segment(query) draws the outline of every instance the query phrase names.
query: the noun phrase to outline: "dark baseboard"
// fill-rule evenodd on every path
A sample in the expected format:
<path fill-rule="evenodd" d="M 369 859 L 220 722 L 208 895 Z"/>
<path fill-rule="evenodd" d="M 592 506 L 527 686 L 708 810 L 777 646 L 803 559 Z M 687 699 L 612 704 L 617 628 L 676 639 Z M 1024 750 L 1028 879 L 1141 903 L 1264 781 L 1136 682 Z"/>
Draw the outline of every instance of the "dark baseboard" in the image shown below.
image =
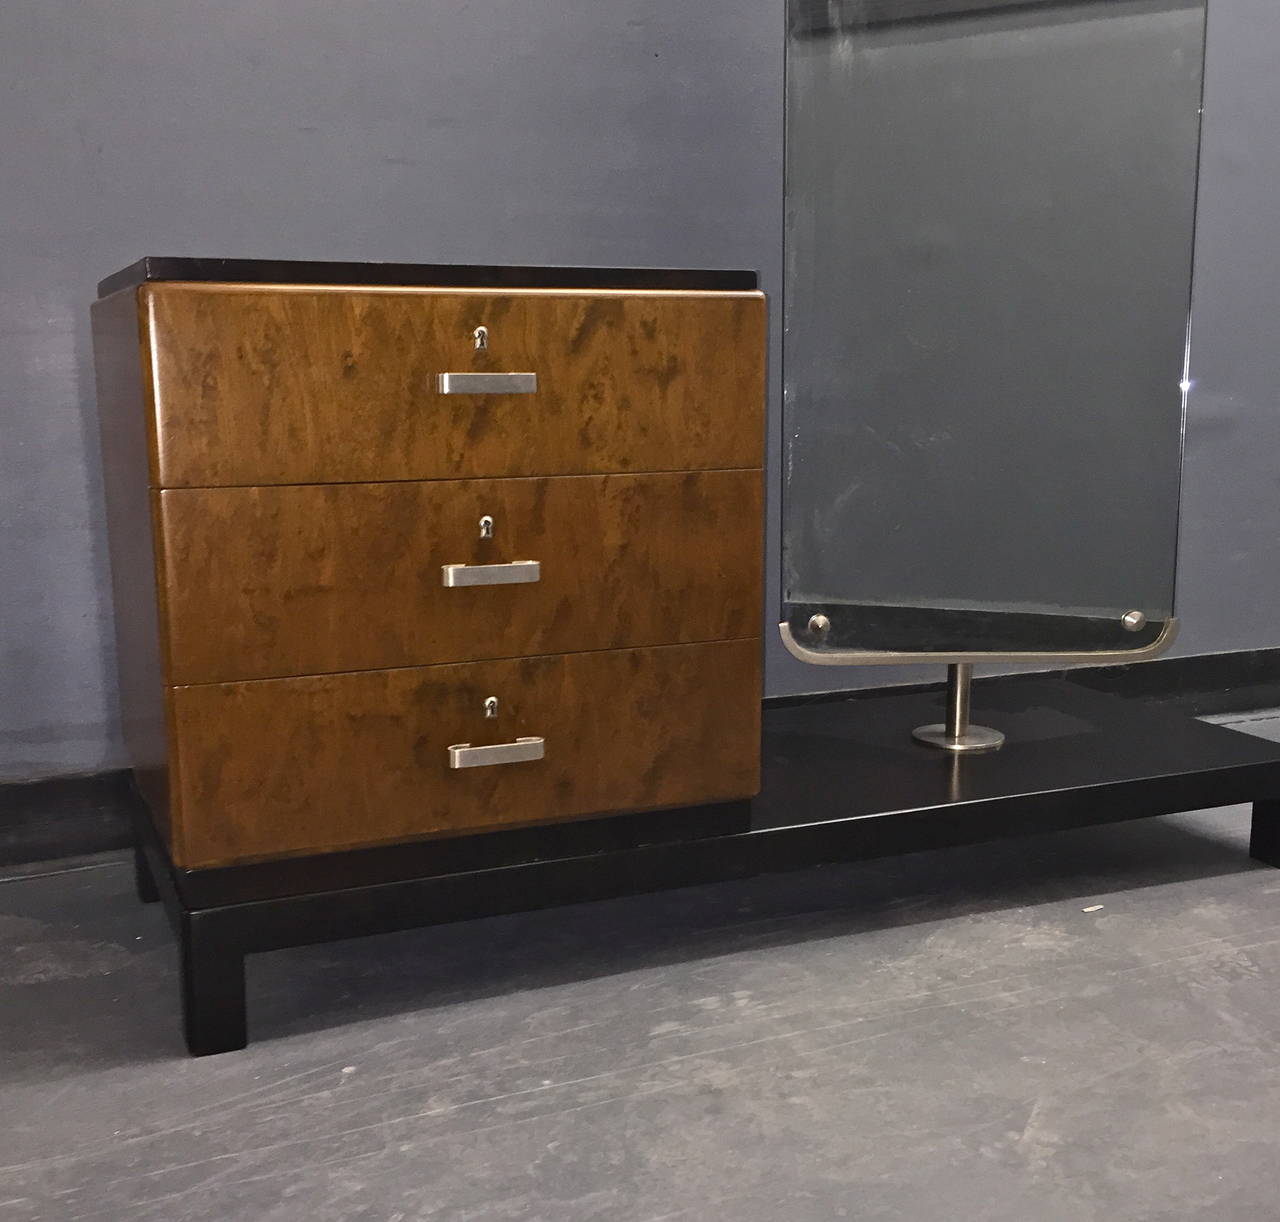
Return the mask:
<path fill-rule="evenodd" d="M 105 773 L 0 785 L 0 867 L 81 856 L 129 847 L 133 842 L 131 819 L 137 798 L 128 771 L 118 770 Z M 1068 681 L 1094 690 L 1171 704 L 1195 716 L 1280 708 L 1280 648 L 1162 659 L 1131 665 L 1074 669 L 1060 672 Z M 869 688 L 765 698 L 767 708 L 870 698 L 885 692 L 886 688 Z M 976 681 L 979 686 L 1016 684 L 1045 678 L 1043 674 L 984 677 Z M 940 680 L 894 688 L 900 693 L 939 688 Z"/>
<path fill-rule="evenodd" d="M 92 854 L 132 846 L 131 811 L 135 799 L 130 773 L 124 769 L 98 774 L 53 778 L 22 783 L 0 784 L 0 867 Z"/>
<path fill-rule="evenodd" d="M 1160 659 L 1151 662 L 1109 667 L 1091 668 L 1065 672 L 1070 681 L 1098 690 L 1127 696 L 1169 702 L 1197 716 L 1280 708 L 1280 648 L 1273 648 Z"/>
<path fill-rule="evenodd" d="M 1068 668 L 1057 673 L 1068 681 L 1097 691 L 1169 703 L 1196 716 L 1280 707 L 1280 648 L 1275 648 L 1158 659 L 1147 662 L 1101 667 Z M 765 707 L 780 707 L 874 697 L 887 689 L 875 687 L 765 698 Z M 1004 685 L 1045 678 L 1043 673 L 989 676 L 974 680 L 977 685 L 999 684 Z M 894 687 L 900 693 L 938 689 L 943 685 L 940 666 L 935 681 Z"/>

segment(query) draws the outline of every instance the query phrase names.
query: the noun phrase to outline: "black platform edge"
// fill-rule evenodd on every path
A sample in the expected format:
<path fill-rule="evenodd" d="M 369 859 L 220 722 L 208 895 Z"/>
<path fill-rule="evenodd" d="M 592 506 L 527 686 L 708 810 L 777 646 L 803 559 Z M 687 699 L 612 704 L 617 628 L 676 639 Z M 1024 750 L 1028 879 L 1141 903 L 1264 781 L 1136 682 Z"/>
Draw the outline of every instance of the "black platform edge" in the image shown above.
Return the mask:
<path fill-rule="evenodd" d="M 0 784 L 0 868 L 41 861 L 88 855 L 129 847 L 135 841 L 130 821 L 135 799 L 128 770 L 117 770 L 95 774 L 60 777 L 19 783 Z"/>
<path fill-rule="evenodd" d="M 78 856 L 124 848 L 134 843 L 129 821 L 135 798 L 124 770 L 0 785 L 0 867 Z M 1168 704 L 1193 715 L 1245 713 L 1267 708 L 1280 708 L 1280 649 L 1262 649 L 1172 658 L 1122 666 L 1070 669 L 1055 673 L 1069 682 L 1101 691 Z M 941 690 L 942 679 L 926 683 L 769 697 L 763 701 L 766 709 L 874 698 L 890 692 L 901 694 Z M 517 857 L 527 850 L 528 837 L 545 838 L 547 829 L 533 831 L 496 833 Z M 1044 672 L 977 678 L 980 689 L 1046 679 Z M 601 820 L 603 836 L 622 834 L 625 821 Z M 369 850 L 374 856 L 399 850 Z M 658 816 L 657 825 L 675 817 Z M 642 817 L 653 825 L 654 815 Z"/>
<path fill-rule="evenodd" d="M 311 284 L 347 284 L 386 287 L 533 288 L 716 291 L 755 291 L 759 285 L 756 271 L 728 269 L 621 268 L 466 265 L 174 257 L 147 256 L 98 282 L 98 297 L 153 281 L 173 281 Z"/>
<path fill-rule="evenodd" d="M 847 775 L 818 779 L 823 766 L 810 758 L 797 768 L 806 780 L 779 779 L 778 745 L 792 734 L 808 710 L 777 708 L 765 713 L 763 728 L 763 791 L 754 800 L 584 818 L 554 823 L 214 868 L 172 869 L 173 883 L 185 909 L 193 910 L 382 886 L 410 879 L 474 876 L 572 860 L 627 860 L 638 852 L 665 855 L 696 843 L 761 842 L 761 831 L 844 844 L 844 833 L 796 832 L 791 823 L 809 823 L 806 808 L 832 808 L 817 821 L 829 825 L 864 816 L 867 800 L 877 813 L 930 804 L 907 788 L 916 780 L 928 787 L 941 759 L 910 743 L 908 729 L 942 715 L 940 694 L 885 689 L 869 699 L 824 706 L 823 728 L 841 736 L 867 716 L 862 707 L 874 704 L 870 718 L 902 719 L 901 735 L 893 732 L 860 759 L 858 794 L 849 793 Z M 1066 683 L 1058 676 L 1030 675 L 987 687 L 974 702 L 985 715 L 1001 704 L 1030 702 L 1063 709 L 1068 717 L 1100 717 L 1125 732 L 1166 742 L 1191 733 L 1189 756 L 1160 757 L 1167 776 L 1144 775 L 1150 762 L 1127 758 L 1118 766 L 1120 791 L 1131 785 L 1128 768 L 1136 769 L 1132 785 L 1143 794 L 1148 814 L 1237 802 L 1224 778 L 1232 771 L 1243 776 L 1251 766 L 1280 770 L 1280 746 L 1203 724 L 1180 708 L 1155 701 L 1136 701 Z M 1005 750 L 994 761 L 969 762 L 967 776 L 980 777 L 994 766 L 1001 772 L 1024 769 L 1009 797 L 1016 803 L 1061 801 L 1060 793 L 1028 799 L 1041 775 L 1024 761 L 1038 750 L 1035 735 L 1017 751 Z M 1105 786 L 1088 781 L 1099 809 L 1112 808 L 1102 821 L 1128 817 L 1102 798 L 1115 779 L 1109 773 Z M 961 837 L 982 840 L 978 821 L 969 819 Z M 1206 740 L 1213 745 L 1214 762 L 1194 756 Z M 769 872 L 770 849 L 747 872 Z M 939 807 L 972 799 L 933 795 Z M 1072 809 L 1069 819 L 1087 823 L 1095 820 Z M 903 776 L 902 748 L 909 752 L 908 781 Z M 990 808 L 1000 804 L 987 798 L 980 803 Z"/>
<path fill-rule="evenodd" d="M 162 901 L 179 941 L 186 1045 L 196 1056 L 242 1048 L 247 1040 L 244 957 L 263 951 L 731 879 L 1250 802 L 1254 804 L 1250 854 L 1261 863 L 1280 863 L 1280 745 L 1201 721 L 1160 702 L 1128 699 L 1052 678 L 988 689 L 981 715 L 1011 735 L 1003 752 L 952 760 L 911 743 L 910 727 L 939 716 L 941 699 L 932 694 L 883 695 L 879 707 L 860 701 L 820 708 L 779 708 L 764 717 L 764 786 L 755 802 L 727 803 L 711 811 L 671 810 L 663 833 L 611 821 L 615 844 L 599 820 L 531 833 L 529 858 L 489 836 L 434 842 L 435 861 L 420 860 L 401 848 L 394 869 L 368 873 L 369 851 L 308 858 L 305 893 L 297 893 L 281 862 L 196 873 L 172 867 L 149 819 L 140 815 L 135 862 L 139 899 Z"/>
<path fill-rule="evenodd" d="M 189 909 L 385 883 L 408 877 L 432 877 L 461 874 L 635 849 L 641 847 L 733 835 L 749 829 L 751 802 L 735 801 L 695 807 L 680 807 L 432 839 L 304 857 L 198 870 L 173 869 L 177 891 Z"/>
<path fill-rule="evenodd" d="M 1175 704 L 1182 710 L 1199 716 L 1280 708 L 1280 647 L 1160 659 L 1150 662 L 1065 672 L 1067 680 L 1095 690 Z"/>
<path fill-rule="evenodd" d="M 1280 708 L 1280 647 L 1159 659 L 1130 664 L 979 677 L 973 682 L 985 688 L 1057 677 L 1077 685 L 1122 696 L 1159 701 L 1196 716 L 1254 712 L 1263 709 Z M 941 678 L 923 683 L 838 690 L 764 698 L 766 709 L 870 698 L 890 692 L 903 694 L 941 690 L 946 682 Z"/>

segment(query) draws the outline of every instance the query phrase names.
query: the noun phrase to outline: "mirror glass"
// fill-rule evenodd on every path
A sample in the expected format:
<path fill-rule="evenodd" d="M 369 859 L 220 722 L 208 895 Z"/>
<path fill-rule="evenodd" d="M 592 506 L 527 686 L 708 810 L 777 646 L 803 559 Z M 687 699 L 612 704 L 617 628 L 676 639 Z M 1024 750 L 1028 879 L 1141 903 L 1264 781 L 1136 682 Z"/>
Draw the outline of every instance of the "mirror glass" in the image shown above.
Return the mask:
<path fill-rule="evenodd" d="M 1144 649 L 1156 641 L 1173 612 L 1179 493 L 1205 28 L 1204 0 L 789 0 L 785 338 L 784 614 L 798 643 L 816 649 L 922 652 L 1084 652 Z"/>

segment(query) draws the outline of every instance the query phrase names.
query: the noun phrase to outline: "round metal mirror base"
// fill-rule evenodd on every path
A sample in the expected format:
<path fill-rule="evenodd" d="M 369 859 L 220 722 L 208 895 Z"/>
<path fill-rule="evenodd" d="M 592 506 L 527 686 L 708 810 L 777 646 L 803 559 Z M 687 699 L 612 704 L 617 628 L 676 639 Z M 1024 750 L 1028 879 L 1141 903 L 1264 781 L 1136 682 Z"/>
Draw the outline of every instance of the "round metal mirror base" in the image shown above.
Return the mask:
<path fill-rule="evenodd" d="M 958 753 L 976 753 L 996 750 L 1005 742 L 1005 735 L 998 730 L 978 725 L 969 725 L 965 731 L 958 735 L 952 735 L 945 724 L 932 724 L 917 728 L 912 732 L 915 739 L 924 744 L 940 749 Z"/>

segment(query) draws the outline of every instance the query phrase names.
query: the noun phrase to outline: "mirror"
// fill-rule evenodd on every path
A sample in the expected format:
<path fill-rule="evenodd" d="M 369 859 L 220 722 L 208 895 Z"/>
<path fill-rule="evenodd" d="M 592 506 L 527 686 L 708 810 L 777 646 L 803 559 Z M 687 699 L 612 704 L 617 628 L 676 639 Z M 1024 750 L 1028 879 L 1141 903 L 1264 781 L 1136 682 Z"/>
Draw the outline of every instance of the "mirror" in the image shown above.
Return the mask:
<path fill-rule="evenodd" d="M 1172 640 L 1176 551 L 1205 23 L 1204 0 L 790 0 L 787 75 L 787 168 L 784 374 L 786 447 L 783 534 L 784 637 L 794 652 L 810 661 L 1109 660 L 1153 655 Z"/>

